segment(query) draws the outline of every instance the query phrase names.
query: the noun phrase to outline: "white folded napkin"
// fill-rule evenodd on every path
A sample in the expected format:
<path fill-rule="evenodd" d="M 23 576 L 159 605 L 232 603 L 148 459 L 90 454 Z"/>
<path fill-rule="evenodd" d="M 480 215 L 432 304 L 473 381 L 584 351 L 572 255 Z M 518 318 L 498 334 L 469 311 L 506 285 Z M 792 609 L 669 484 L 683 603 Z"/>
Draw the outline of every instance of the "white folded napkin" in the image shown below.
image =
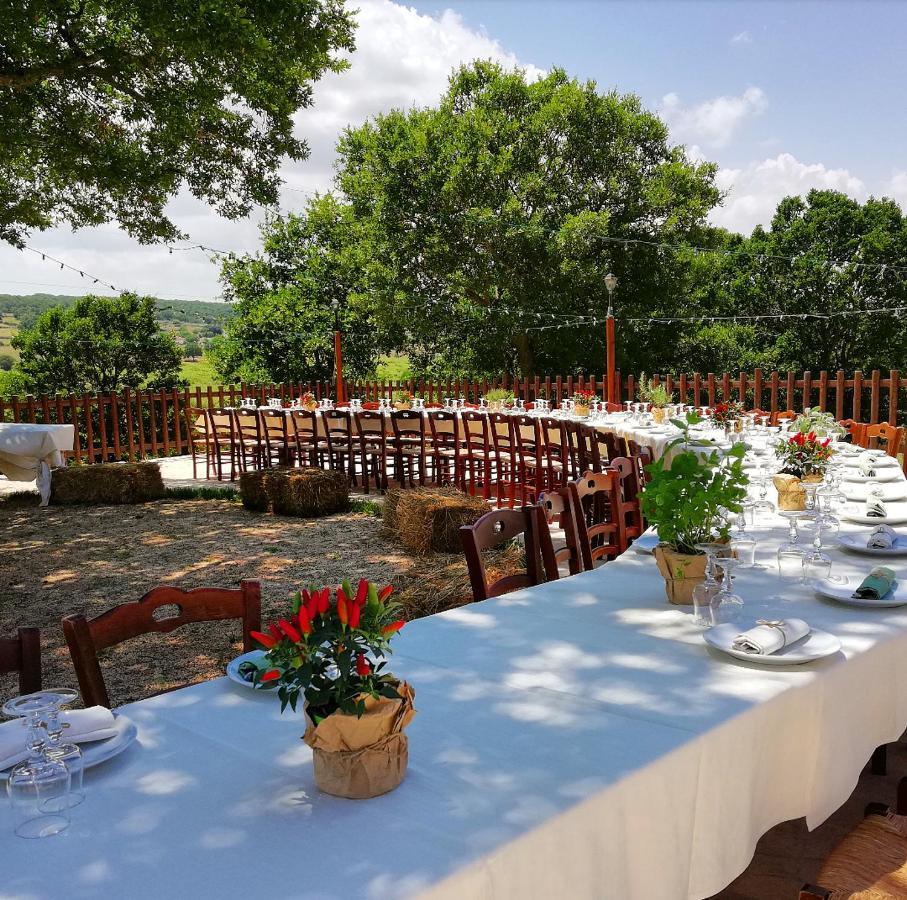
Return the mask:
<path fill-rule="evenodd" d="M 873 549 L 891 549 L 897 540 L 897 534 L 890 526 L 883 524 L 874 528 L 870 534 L 866 547 Z"/>
<path fill-rule="evenodd" d="M 110 710 L 100 705 L 82 710 L 65 711 L 60 714 L 60 720 L 70 726 L 64 730 L 63 742 L 85 743 L 107 739 L 116 734 L 115 718 Z M 26 745 L 28 738 L 28 731 L 23 718 L 0 723 L 0 770 L 4 770 L 25 760 L 29 755 Z"/>
<path fill-rule="evenodd" d="M 733 643 L 733 649 L 757 655 L 770 655 L 806 637 L 810 632 L 810 627 L 804 620 L 794 618 L 783 620 L 758 620 L 756 626 L 737 636 Z"/>
<path fill-rule="evenodd" d="M 875 477 L 875 458 L 872 453 L 862 452 L 858 458 L 858 463 L 861 474 L 867 477 Z"/>
<path fill-rule="evenodd" d="M 888 515 L 886 509 L 883 499 L 884 495 L 880 489 L 876 488 L 868 492 L 865 509 L 865 514 L 867 517 L 884 518 Z"/>

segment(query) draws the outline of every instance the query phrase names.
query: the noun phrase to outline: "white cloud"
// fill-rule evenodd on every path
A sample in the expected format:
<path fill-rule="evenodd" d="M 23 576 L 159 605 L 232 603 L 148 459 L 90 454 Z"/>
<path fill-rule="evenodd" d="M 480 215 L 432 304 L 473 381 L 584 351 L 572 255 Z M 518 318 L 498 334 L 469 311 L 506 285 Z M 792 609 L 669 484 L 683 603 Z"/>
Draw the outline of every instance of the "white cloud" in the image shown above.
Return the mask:
<path fill-rule="evenodd" d="M 692 142 L 714 148 L 725 146 L 738 128 L 747 118 L 761 114 L 768 106 L 768 101 L 763 90 L 757 87 L 749 87 L 740 96 L 719 96 L 694 106 L 684 106 L 676 92 L 664 95 L 658 113 L 669 127 L 673 138 L 680 143 Z"/>
<path fill-rule="evenodd" d="M 312 154 L 306 161 L 286 164 L 282 172 L 288 184 L 281 197 L 281 208 L 295 210 L 304 205 L 306 192 L 327 190 L 332 183 L 335 141 L 344 126 L 359 124 L 369 116 L 397 107 L 405 108 L 434 103 L 444 91 L 452 68 L 478 58 L 492 59 L 512 68 L 521 62 L 486 33 L 469 28 L 458 14 L 448 10 L 435 18 L 389 0 L 358 0 L 357 48 L 350 58 L 351 67 L 343 73 L 329 75 L 316 85 L 314 106 L 296 115 L 296 132 L 309 142 Z M 169 252 L 158 247 L 141 247 L 113 225 L 75 232 L 62 228 L 32 234 L 29 243 L 121 287 L 167 296 L 210 298 L 218 296 L 217 267 L 200 251 Z M 219 249 L 243 252 L 257 250 L 259 213 L 244 221 L 223 220 L 205 204 L 184 193 L 171 202 L 170 211 L 178 225 L 196 242 Z M 0 242 L 0 293 L 75 293 L 93 287 L 89 281 L 56 269 L 33 254 L 21 253 Z M 529 78 L 543 73 L 534 66 L 525 65 Z"/>
<path fill-rule="evenodd" d="M 737 33 L 730 38 L 730 43 L 735 44 L 749 44 L 753 43 L 753 38 L 748 30 L 744 30 Z"/>
<path fill-rule="evenodd" d="M 896 200 L 901 206 L 902 210 L 907 211 L 907 171 L 896 171 L 889 182 L 884 191 L 884 196 L 889 196 Z"/>
<path fill-rule="evenodd" d="M 747 234 L 758 224 L 768 225 L 779 201 L 788 195 L 803 195 L 813 188 L 838 190 L 862 201 L 868 193 L 865 183 L 845 169 L 831 169 L 820 163 L 808 164 L 801 162 L 789 153 L 782 153 L 776 157 L 753 163 L 743 168 L 720 168 L 717 177 L 718 186 L 729 193 L 723 205 L 713 210 L 710 219 L 714 224 Z M 907 188 L 907 176 L 903 187 Z"/>

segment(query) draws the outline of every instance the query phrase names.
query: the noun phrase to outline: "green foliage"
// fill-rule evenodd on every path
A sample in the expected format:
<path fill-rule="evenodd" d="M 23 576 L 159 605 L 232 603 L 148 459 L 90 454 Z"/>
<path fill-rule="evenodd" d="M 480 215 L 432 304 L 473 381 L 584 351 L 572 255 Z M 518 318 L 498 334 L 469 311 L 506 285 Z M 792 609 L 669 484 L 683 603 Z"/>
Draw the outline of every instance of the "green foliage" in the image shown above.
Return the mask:
<path fill-rule="evenodd" d="M 124 293 L 115 298 L 86 295 L 67 308 L 54 307 L 41 314 L 33 327 L 22 331 L 13 338 L 13 344 L 20 352 L 20 370 L 33 393 L 112 392 L 144 385 L 170 387 L 178 385 L 181 356 L 173 338 L 160 330 L 155 320 L 155 302 L 153 298 Z"/>
<path fill-rule="evenodd" d="M 351 498 L 348 508 L 350 512 L 365 514 L 380 519 L 383 515 L 383 507 L 381 503 L 373 500 L 358 498 Z"/>
<path fill-rule="evenodd" d="M 723 511 L 740 512 L 749 479 L 743 471 L 744 446 L 736 443 L 721 459 L 715 451 L 707 455 L 685 450 L 675 454 L 667 469 L 664 456 L 647 467 L 651 477 L 642 495 L 642 510 L 650 524 L 657 528 L 659 539 L 678 552 L 698 555 L 695 544 L 729 539 L 728 525 Z M 669 447 L 687 441 L 688 425 L 698 423 L 699 417 L 694 413 L 689 413 L 686 422 L 674 422 L 684 430 L 684 436 L 671 443 Z"/>
<path fill-rule="evenodd" d="M 0 169 L 4 173 L 0 239 L 19 245 L 30 229 L 43 229 L 64 221 L 76 228 L 115 220 L 139 241 L 170 240 L 182 236 L 166 214 L 166 202 L 184 185 L 227 217 L 247 216 L 253 204 L 277 204 L 280 167 L 283 158 L 304 159 L 309 150 L 293 133 L 293 115 L 312 103 L 312 84 L 326 71 L 344 68 L 337 51 L 352 50 L 352 21 L 341 0 L 283 0 L 279 2 L 236 3 L 231 0 L 144 0 L 132 3 L 99 0 L 7 3 L 0 14 L 3 52 L 0 56 Z"/>
<path fill-rule="evenodd" d="M 513 390 L 498 388 L 487 391 L 484 398 L 489 404 L 500 402 L 507 404 L 511 404 L 515 399 Z"/>
<path fill-rule="evenodd" d="M 644 372 L 641 376 L 639 384 L 639 396 L 641 401 L 650 403 L 654 408 L 662 408 L 668 405 L 672 399 L 672 395 L 668 391 L 665 385 L 661 383 L 657 384 L 651 379 L 647 380 Z"/>
<path fill-rule="evenodd" d="M 184 359 L 191 360 L 196 360 L 201 356 L 203 351 L 202 346 L 197 339 L 191 337 L 186 339 L 182 349 L 182 352 Z"/>
<path fill-rule="evenodd" d="M 360 290 L 361 250 L 354 236 L 356 225 L 348 208 L 329 195 L 313 199 L 304 215 L 293 214 L 268 220 L 262 227 L 263 254 L 225 261 L 222 273 L 225 290 L 235 302 L 236 313 L 229 323 L 225 337 L 211 343 L 210 352 L 219 375 L 228 382 L 289 382 L 328 379 L 333 375 L 334 355 L 333 332 L 338 318 L 343 335 L 344 376 L 362 378 L 374 369 L 378 348 L 368 302 Z"/>
<path fill-rule="evenodd" d="M 793 428 L 804 434 L 812 433 L 822 438 L 834 435 L 846 435 L 846 429 L 838 423 L 833 413 L 822 411 L 820 407 L 813 407 L 805 410 L 794 422 Z"/>
<path fill-rule="evenodd" d="M 673 259 L 656 257 L 645 247 L 617 250 L 608 238 L 709 241 L 704 217 L 720 197 L 714 183 L 715 166 L 690 162 L 683 148 L 669 144 L 666 126 L 634 97 L 600 92 L 593 82 L 579 83 L 557 68 L 538 81 L 528 82 L 523 71 L 507 72 L 492 62 L 477 62 L 455 72 L 438 107 L 391 112 L 347 131 L 340 140 L 337 185 L 354 213 L 361 260 L 377 326 L 389 345 L 406 349 L 416 372 L 437 375 L 562 372 L 601 367 L 601 345 L 584 329 L 537 332 L 539 310 L 576 314 L 604 313 L 608 301 L 602 278 L 611 269 L 619 276 L 622 314 L 649 312 L 680 292 L 684 268 Z"/>

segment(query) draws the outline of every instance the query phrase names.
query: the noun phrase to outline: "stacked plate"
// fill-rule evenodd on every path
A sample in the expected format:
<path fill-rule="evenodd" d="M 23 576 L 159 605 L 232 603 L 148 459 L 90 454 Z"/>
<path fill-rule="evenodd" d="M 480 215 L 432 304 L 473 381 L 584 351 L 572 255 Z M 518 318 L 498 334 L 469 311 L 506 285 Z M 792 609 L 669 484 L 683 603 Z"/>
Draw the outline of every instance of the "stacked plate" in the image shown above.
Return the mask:
<path fill-rule="evenodd" d="M 893 589 L 883 597 L 876 600 L 872 599 L 864 599 L 852 597 L 854 592 L 863 579 L 849 578 L 845 576 L 837 579 L 824 579 L 812 581 L 812 586 L 816 595 L 848 606 L 868 608 L 889 608 L 907 605 L 907 586 L 895 582 Z"/>
<path fill-rule="evenodd" d="M 813 628 L 807 636 L 771 654 L 757 654 L 735 649 L 733 644 L 743 629 L 738 625 L 730 624 L 722 624 L 713 627 L 703 633 L 704 639 L 711 647 L 733 658 L 760 665 L 771 666 L 782 666 L 799 665 L 830 656 L 838 652 L 841 648 L 840 640 L 830 633 Z"/>

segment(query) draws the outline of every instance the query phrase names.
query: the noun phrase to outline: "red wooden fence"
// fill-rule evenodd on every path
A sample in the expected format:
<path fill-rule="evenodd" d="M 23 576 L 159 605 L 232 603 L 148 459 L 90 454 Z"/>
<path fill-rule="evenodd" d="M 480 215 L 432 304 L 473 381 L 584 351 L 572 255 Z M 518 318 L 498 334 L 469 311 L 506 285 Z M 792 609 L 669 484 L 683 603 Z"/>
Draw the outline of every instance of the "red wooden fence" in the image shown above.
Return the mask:
<path fill-rule="evenodd" d="M 0 422 L 76 423 L 76 434 L 71 455 L 77 462 L 94 462 L 174 455 L 189 451 L 184 409 L 193 405 L 214 408 L 236 405 L 244 397 L 291 399 L 310 389 L 318 397 L 333 395 L 333 385 L 330 381 L 307 384 L 238 385 L 166 391 L 125 391 L 119 394 L 65 395 L 0 399 Z M 878 370 L 866 375 L 858 371 L 848 378 L 844 372 L 764 373 L 758 369 L 750 373 L 655 375 L 653 380 L 665 383 L 676 399 L 695 405 L 713 405 L 721 400 L 743 398 L 747 408 L 757 407 L 771 412 L 815 406 L 833 412 L 838 419 L 850 418 L 869 423 L 886 421 L 893 425 L 907 424 L 907 381 L 895 369 L 884 376 Z M 504 377 L 492 379 L 470 379 L 383 381 L 345 381 L 347 395 L 373 401 L 399 390 L 408 390 L 433 402 L 449 397 L 464 397 L 472 403 L 492 389 L 503 388 L 530 402 L 540 395 L 558 403 L 577 390 L 590 389 L 603 394 L 604 376 Z M 618 375 L 620 399 L 635 399 L 639 377 Z"/>

